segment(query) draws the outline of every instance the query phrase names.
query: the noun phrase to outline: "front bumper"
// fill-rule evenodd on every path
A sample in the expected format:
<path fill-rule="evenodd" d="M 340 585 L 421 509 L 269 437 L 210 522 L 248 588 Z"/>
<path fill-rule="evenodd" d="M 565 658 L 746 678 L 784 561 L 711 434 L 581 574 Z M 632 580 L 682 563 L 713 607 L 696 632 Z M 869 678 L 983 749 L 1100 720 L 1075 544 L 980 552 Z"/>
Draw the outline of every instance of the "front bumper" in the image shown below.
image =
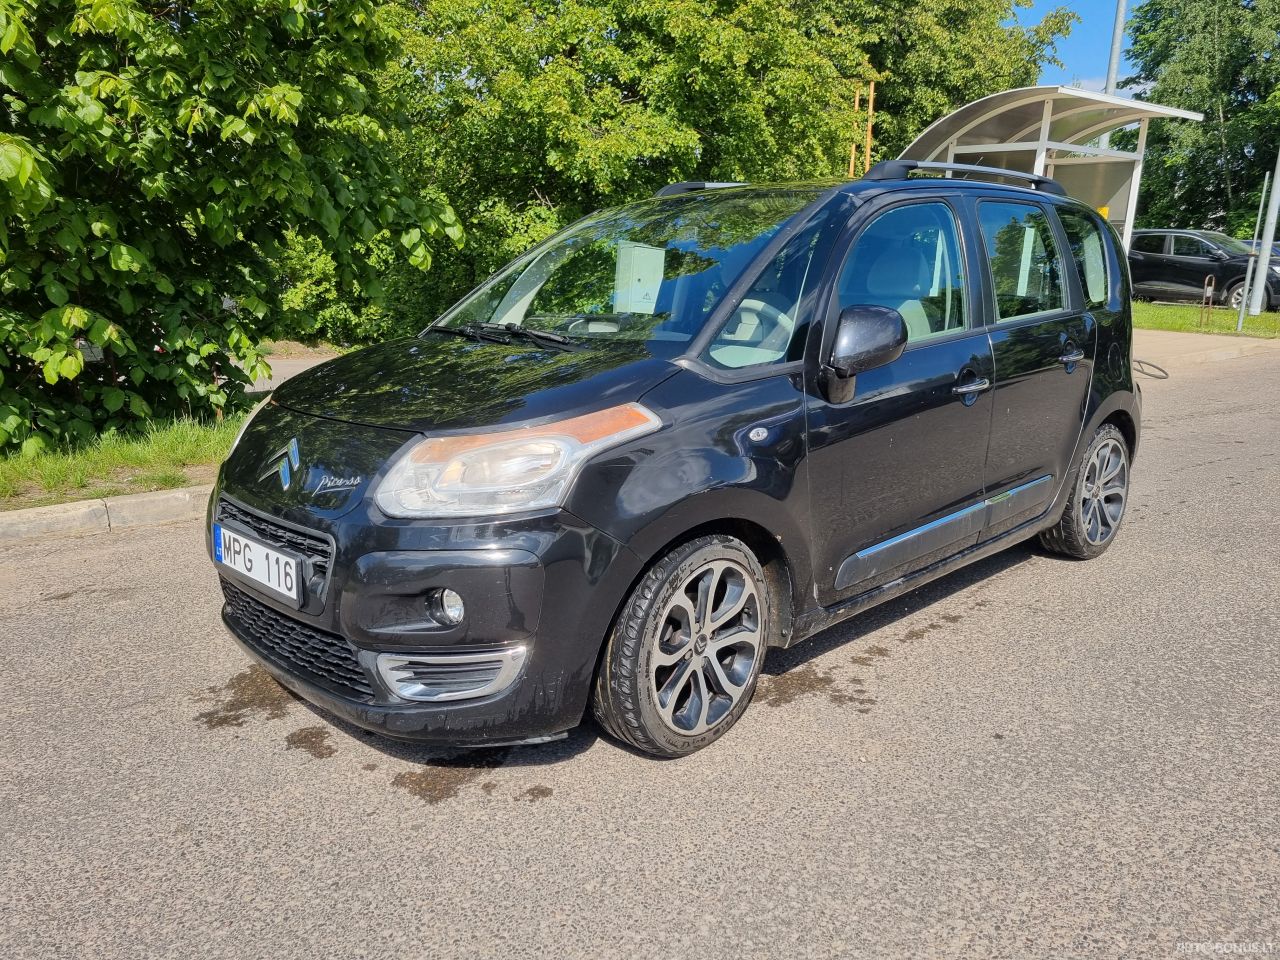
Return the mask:
<path fill-rule="evenodd" d="M 220 566 L 224 595 L 223 622 L 240 645 L 287 689 L 348 722 L 383 735 L 447 746 L 472 746 L 546 739 L 576 726 L 583 716 L 601 643 L 615 611 L 639 566 L 634 556 L 615 541 L 565 511 L 505 522 L 441 526 L 388 520 L 369 506 L 335 520 L 276 513 L 268 505 L 227 497 L 218 486 L 210 503 L 210 518 L 269 543 L 285 529 L 321 545 L 332 544 L 329 556 L 305 559 L 305 589 L 300 610 Z M 521 649 L 519 672 L 504 688 L 477 698 L 425 703 L 401 699 L 378 668 L 378 654 L 470 655 Z M 457 627 L 442 627 L 425 615 L 427 595 L 445 585 L 462 594 L 468 614 Z"/>

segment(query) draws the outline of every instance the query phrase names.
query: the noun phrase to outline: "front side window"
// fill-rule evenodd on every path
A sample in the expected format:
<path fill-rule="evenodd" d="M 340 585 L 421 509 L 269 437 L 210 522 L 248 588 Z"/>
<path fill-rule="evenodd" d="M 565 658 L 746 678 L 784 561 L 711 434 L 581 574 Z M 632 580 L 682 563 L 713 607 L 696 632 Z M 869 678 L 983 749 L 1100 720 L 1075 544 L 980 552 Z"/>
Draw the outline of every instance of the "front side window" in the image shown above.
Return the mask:
<path fill-rule="evenodd" d="M 1156 254 L 1163 254 L 1165 249 L 1165 234 L 1142 234 L 1134 237 L 1131 244 L 1133 250 L 1143 253 Z"/>
<path fill-rule="evenodd" d="M 1206 258 L 1212 254 L 1213 250 L 1206 242 L 1196 237 L 1177 235 L 1173 236 L 1172 253 L 1175 256 Z"/>
<path fill-rule="evenodd" d="M 1040 207 L 1021 202 L 985 201 L 978 204 L 978 214 L 992 276 L 999 321 L 1003 322 L 1060 310 L 1065 306 L 1061 260 L 1048 218 Z"/>
<path fill-rule="evenodd" d="M 1059 209 L 1059 219 L 1065 231 L 1084 295 L 1086 309 L 1096 309 L 1104 307 L 1108 299 L 1108 281 L 1106 248 L 1101 226 L 1094 218 L 1078 210 Z"/>
<path fill-rule="evenodd" d="M 896 207 L 879 216 L 860 234 L 841 271 L 838 286 L 839 309 L 860 305 L 886 306 L 898 311 L 906 323 L 909 343 L 936 337 L 964 328 L 966 322 L 964 269 L 960 254 L 955 216 L 947 205 L 938 201 Z"/>
<path fill-rule="evenodd" d="M 584 340 L 603 339 L 645 341 L 658 356 L 676 356 L 684 351 L 738 277 L 785 224 L 820 196 L 821 187 L 768 190 L 709 190 L 667 199 L 645 201 L 590 216 L 510 264 L 440 319 L 435 326 L 455 328 L 520 327 Z"/>

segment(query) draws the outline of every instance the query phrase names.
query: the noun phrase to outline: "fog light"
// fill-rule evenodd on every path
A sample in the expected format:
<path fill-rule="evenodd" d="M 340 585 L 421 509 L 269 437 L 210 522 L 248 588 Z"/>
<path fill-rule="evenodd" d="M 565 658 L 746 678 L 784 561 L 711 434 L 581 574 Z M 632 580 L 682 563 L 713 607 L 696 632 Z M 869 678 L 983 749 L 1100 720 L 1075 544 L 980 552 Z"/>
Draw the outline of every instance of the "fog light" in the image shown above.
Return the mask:
<path fill-rule="evenodd" d="M 465 605 L 460 595 L 452 589 L 446 588 L 434 592 L 428 600 L 428 608 L 431 615 L 436 621 L 445 626 L 454 626 L 462 622 L 465 614 Z"/>

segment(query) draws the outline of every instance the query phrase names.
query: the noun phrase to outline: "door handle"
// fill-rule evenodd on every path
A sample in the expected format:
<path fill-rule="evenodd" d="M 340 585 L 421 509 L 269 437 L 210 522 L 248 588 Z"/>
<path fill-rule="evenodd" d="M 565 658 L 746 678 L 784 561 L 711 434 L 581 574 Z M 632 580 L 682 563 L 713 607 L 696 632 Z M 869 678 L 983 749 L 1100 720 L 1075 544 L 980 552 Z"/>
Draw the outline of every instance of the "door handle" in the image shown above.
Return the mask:
<path fill-rule="evenodd" d="M 991 384 L 990 380 L 985 378 L 980 378 L 959 385 L 953 386 L 952 390 L 953 394 L 965 396 L 980 393 L 990 388 Z"/>
<path fill-rule="evenodd" d="M 1059 361 L 1065 365 L 1077 363 L 1085 358 L 1085 351 L 1078 349 L 1074 349 L 1069 352 L 1059 357 Z"/>

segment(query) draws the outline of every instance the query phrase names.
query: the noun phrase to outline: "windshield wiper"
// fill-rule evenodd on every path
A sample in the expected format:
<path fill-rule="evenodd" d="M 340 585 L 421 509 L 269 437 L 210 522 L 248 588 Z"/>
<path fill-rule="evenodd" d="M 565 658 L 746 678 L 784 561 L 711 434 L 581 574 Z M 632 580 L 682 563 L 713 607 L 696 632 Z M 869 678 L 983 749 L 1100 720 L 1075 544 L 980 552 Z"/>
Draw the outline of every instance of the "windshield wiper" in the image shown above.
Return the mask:
<path fill-rule="evenodd" d="M 581 345 L 576 343 L 567 336 L 550 332 L 531 329 L 512 323 L 505 324 L 484 324 L 479 328 L 487 331 L 502 332 L 510 336 L 522 337 L 540 346 L 549 347 L 568 352 L 582 349 Z"/>
<path fill-rule="evenodd" d="M 467 338 L 483 342 L 510 343 L 510 338 L 490 332 L 491 325 L 480 326 L 465 324 L 453 327 L 434 325 L 427 328 L 423 333 L 439 333 Z"/>

